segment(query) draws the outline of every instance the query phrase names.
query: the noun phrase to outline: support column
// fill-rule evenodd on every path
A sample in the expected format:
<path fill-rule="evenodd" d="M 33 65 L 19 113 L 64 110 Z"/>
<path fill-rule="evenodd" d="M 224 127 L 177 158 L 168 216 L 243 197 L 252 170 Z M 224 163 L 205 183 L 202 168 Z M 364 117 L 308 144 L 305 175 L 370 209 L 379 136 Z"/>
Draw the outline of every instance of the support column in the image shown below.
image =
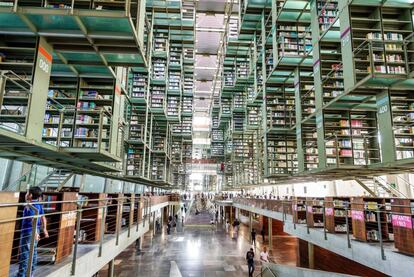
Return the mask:
<path fill-rule="evenodd" d="M 252 243 L 251 233 L 252 231 L 252 212 L 249 212 L 249 230 L 250 242 Z"/>
<path fill-rule="evenodd" d="M 115 267 L 114 263 L 114 260 L 112 260 L 107 264 L 109 265 L 108 272 L 108 277 L 113 277 L 114 275 L 114 265 Z"/>
<path fill-rule="evenodd" d="M 315 268 L 314 261 L 314 245 L 310 242 L 308 242 L 308 257 L 309 267 L 310 269 L 314 269 Z"/>
<path fill-rule="evenodd" d="M 153 212 L 153 225 L 152 223 L 153 227 L 153 233 L 154 237 L 156 233 L 156 226 L 155 222 L 156 218 L 156 214 L 157 213 Z"/>
<path fill-rule="evenodd" d="M 230 221 L 234 220 L 233 219 L 233 208 L 234 207 L 230 206 Z"/>
<path fill-rule="evenodd" d="M 268 217 L 268 233 L 269 247 L 270 249 L 268 250 L 271 250 L 273 245 L 272 242 L 272 237 L 273 225 L 272 218 Z"/>

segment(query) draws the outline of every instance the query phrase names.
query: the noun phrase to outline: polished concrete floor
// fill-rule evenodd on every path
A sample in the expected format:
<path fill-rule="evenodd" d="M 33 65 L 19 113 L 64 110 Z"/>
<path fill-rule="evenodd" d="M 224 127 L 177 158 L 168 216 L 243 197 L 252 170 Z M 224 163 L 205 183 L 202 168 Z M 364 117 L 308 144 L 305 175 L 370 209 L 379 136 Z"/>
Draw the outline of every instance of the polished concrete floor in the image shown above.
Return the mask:
<path fill-rule="evenodd" d="M 183 232 L 173 232 L 169 235 L 163 234 L 158 234 L 151 238 L 150 234 L 145 237 L 142 252 L 137 251 L 133 245 L 115 259 L 115 276 L 121 277 L 138 276 L 159 277 L 163 276 L 172 277 L 188 276 L 203 277 L 215 277 L 219 276 L 232 277 L 248 276 L 245 255 L 250 246 L 247 226 L 240 227 L 240 234 L 237 240 L 232 239 L 231 233 L 226 233 L 223 227 L 220 223 L 215 229 L 210 226 L 186 226 Z M 296 265 L 296 239 L 291 237 L 278 237 L 273 237 L 274 245 L 271 258 L 275 262 L 292 265 Z M 259 254 L 263 246 L 261 238 L 259 238 L 255 249 L 257 262 L 255 277 L 260 271 Z M 107 270 L 103 269 L 98 275 L 107 277 Z"/>
<path fill-rule="evenodd" d="M 238 240 L 233 240 L 219 225 L 218 230 L 208 227 L 186 227 L 183 232 L 175 232 L 170 235 L 161 234 L 157 235 L 151 240 L 150 236 L 147 236 L 141 252 L 140 253 L 132 246 L 116 258 L 115 263 L 115 276 L 123 277 L 136 276 L 146 276 L 150 277 L 167 276 L 183 276 L 210 277 L 222 276 L 231 277 L 248 276 L 245 255 L 251 245 L 240 235 Z M 107 272 L 105 268 L 99 274 L 99 276 L 107 276 Z M 259 273 L 260 262 L 257 262 L 256 271 Z M 179 274 L 177 274 L 176 267 L 178 267 Z"/>

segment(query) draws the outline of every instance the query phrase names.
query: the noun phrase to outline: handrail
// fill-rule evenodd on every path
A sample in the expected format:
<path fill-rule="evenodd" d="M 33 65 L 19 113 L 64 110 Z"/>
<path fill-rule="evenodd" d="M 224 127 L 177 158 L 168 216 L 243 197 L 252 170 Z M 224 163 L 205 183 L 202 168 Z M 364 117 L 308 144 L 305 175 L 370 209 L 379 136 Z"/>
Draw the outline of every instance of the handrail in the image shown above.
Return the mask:
<path fill-rule="evenodd" d="M 2 189 L 5 191 L 12 191 L 16 190 L 17 186 L 23 181 L 29 181 L 30 177 L 30 176 L 32 173 L 32 171 L 37 169 L 38 165 L 33 165 L 27 172 L 22 175 L 15 181 L 10 185 L 5 184 L 7 185 Z M 25 179 L 28 177 L 29 177 L 29 179 Z"/>

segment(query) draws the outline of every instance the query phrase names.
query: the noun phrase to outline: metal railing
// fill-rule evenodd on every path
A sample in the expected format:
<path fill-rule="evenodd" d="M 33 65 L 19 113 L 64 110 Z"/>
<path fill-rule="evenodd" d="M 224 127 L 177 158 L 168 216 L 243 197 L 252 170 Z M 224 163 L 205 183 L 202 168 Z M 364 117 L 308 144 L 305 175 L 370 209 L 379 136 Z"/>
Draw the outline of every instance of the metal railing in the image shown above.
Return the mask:
<path fill-rule="evenodd" d="M 407 43 L 403 40 L 388 40 L 380 38 L 378 39 L 372 38 L 374 39 L 367 39 L 354 49 L 353 55 L 355 63 L 361 64 L 361 62 L 366 62 L 369 64 L 364 68 L 356 68 L 357 72 L 356 81 L 360 81 L 367 77 L 375 77 L 375 75 L 381 74 L 393 76 L 408 76 L 409 69 L 407 59 Z M 399 49 L 403 54 L 393 54 Z"/>
<path fill-rule="evenodd" d="M 0 248 L 5 254 L 6 260 L 0 262 L 0 272 L 7 272 L 11 276 L 15 276 L 17 272 L 26 276 L 32 276 L 32 270 L 39 272 L 54 264 L 67 259 L 71 259 L 71 274 L 75 275 L 77 268 L 78 258 L 81 253 L 82 244 L 89 244 L 88 249 L 93 245 L 99 249 L 98 257 L 103 256 L 103 246 L 104 242 L 115 238 L 115 246 L 120 243 L 120 235 L 125 233 L 130 238 L 134 227 L 137 233 L 141 225 L 145 227 L 145 221 L 150 220 L 151 207 L 155 204 L 167 203 L 180 200 L 178 195 L 152 196 L 128 195 L 119 194 L 73 193 L 69 192 L 64 199 L 74 199 L 72 200 L 57 200 L 60 194 L 56 193 L 44 193 L 45 201 L 24 203 L 0 203 L 0 211 L 2 211 L 0 219 L 0 226 L 7 227 L 0 237 Z M 40 229 L 41 224 L 43 228 L 43 217 L 46 221 L 46 233 L 44 228 Z M 40 226 L 35 229 L 31 226 Z M 37 265 L 38 260 L 43 262 Z"/>
<path fill-rule="evenodd" d="M 32 93 L 32 84 L 28 82 L 26 76 L 21 76 L 10 70 L 5 70 L 0 72 L 0 128 L 1 128 L 23 135 L 26 133 L 26 128 Z M 7 98 L 9 95 L 17 99 L 21 98 L 26 103 L 7 103 Z"/>
<path fill-rule="evenodd" d="M 399 211 L 403 209 L 411 209 L 411 206 L 393 204 L 393 200 L 398 198 L 391 198 L 389 203 L 378 203 L 374 200 L 370 201 L 368 196 L 365 200 L 361 202 L 351 199 L 348 201 L 330 201 L 318 198 L 305 198 L 284 200 L 245 198 L 233 198 L 233 203 L 239 204 L 255 208 L 281 213 L 283 222 L 290 220 L 295 230 L 298 225 L 306 225 L 307 233 L 310 234 L 310 229 L 322 228 L 325 241 L 329 238 L 328 233 L 346 233 L 347 248 L 352 248 L 351 239 L 351 234 L 357 240 L 367 242 L 374 242 L 379 243 L 380 254 L 382 259 L 386 261 L 385 249 L 384 244 L 394 242 L 394 237 L 393 228 L 412 228 L 412 214 Z M 337 226 L 334 222 L 334 228 L 327 225 L 328 217 L 336 217 L 341 220 Z M 314 224 L 314 215 L 318 215 L 318 224 Z M 364 227 L 357 226 L 360 222 L 367 225 Z M 339 213 L 335 208 L 341 209 Z"/>
<path fill-rule="evenodd" d="M 125 15 L 130 15 L 131 11 L 131 7 L 132 3 L 137 4 L 137 0 L 122 0 L 112 1 L 112 3 L 100 2 L 97 4 L 92 0 L 88 1 L 80 0 L 71 0 L 70 5 L 62 3 L 56 4 L 51 4 L 46 0 L 37 1 L 17 0 L 5 0 L 3 5 L 13 7 L 15 12 L 19 6 L 25 6 L 49 8 L 60 9 L 68 9 L 73 11 L 75 9 L 101 10 L 110 10 L 125 11 Z"/>

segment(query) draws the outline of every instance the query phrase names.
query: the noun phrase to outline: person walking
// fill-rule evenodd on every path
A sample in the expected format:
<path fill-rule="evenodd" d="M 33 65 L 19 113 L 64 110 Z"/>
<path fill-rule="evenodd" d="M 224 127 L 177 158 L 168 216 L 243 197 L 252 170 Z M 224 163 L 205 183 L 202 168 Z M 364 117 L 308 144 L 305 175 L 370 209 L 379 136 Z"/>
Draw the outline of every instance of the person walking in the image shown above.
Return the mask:
<path fill-rule="evenodd" d="M 249 277 L 253 277 L 254 269 L 254 253 L 253 248 L 249 248 L 251 249 L 246 253 L 246 261 L 247 261 Z"/>
<path fill-rule="evenodd" d="M 33 229 L 35 229 L 33 241 L 34 241 L 33 249 L 33 253 L 31 267 L 31 277 L 37 265 L 37 246 L 40 239 L 41 232 L 41 226 L 45 238 L 49 238 L 49 234 L 47 228 L 47 222 L 43 208 L 43 204 L 39 204 L 42 199 L 42 191 L 40 187 L 31 187 L 28 191 L 25 196 L 26 202 L 32 206 L 26 205 L 23 210 L 23 218 L 21 225 L 21 230 L 19 250 L 19 254 L 18 263 L 19 267 L 17 277 L 25 277 L 27 273 L 30 255 L 30 246 L 32 239 Z M 37 208 L 38 217 L 34 223 L 33 219 L 35 215 L 35 211 L 32 207 Z"/>
<path fill-rule="evenodd" d="M 263 262 L 267 262 L 268 264 L 269 260 L 269 254 L 267 250 L 267 249 L 266 245 L 263 249 L 263 250 L 260 254 L 260 260 Z"/>
<path fill-rule="evenodd" d="M 256 245 L 256 233 L 255 229 L 252 229 L 251 233 L 251 237 L 252 243 L 255 247 Z"/>
<path fill-rule="evenodd" d="M 228 233 L 229 232 L 230 224 L 228 220 L 225 225 L 226 233 Z"/>
<path fill-rule="evenodd" d="M 265 229 L 263 225 L 261 232 L 262 240 L 264 244 L 265 242 Z"/>
<path fill-rule="evenodd" d="M 159 233 L 161 230 L 161 226 L 159 221 L 157 218 L 156 223 L 156 233 Z"/>

